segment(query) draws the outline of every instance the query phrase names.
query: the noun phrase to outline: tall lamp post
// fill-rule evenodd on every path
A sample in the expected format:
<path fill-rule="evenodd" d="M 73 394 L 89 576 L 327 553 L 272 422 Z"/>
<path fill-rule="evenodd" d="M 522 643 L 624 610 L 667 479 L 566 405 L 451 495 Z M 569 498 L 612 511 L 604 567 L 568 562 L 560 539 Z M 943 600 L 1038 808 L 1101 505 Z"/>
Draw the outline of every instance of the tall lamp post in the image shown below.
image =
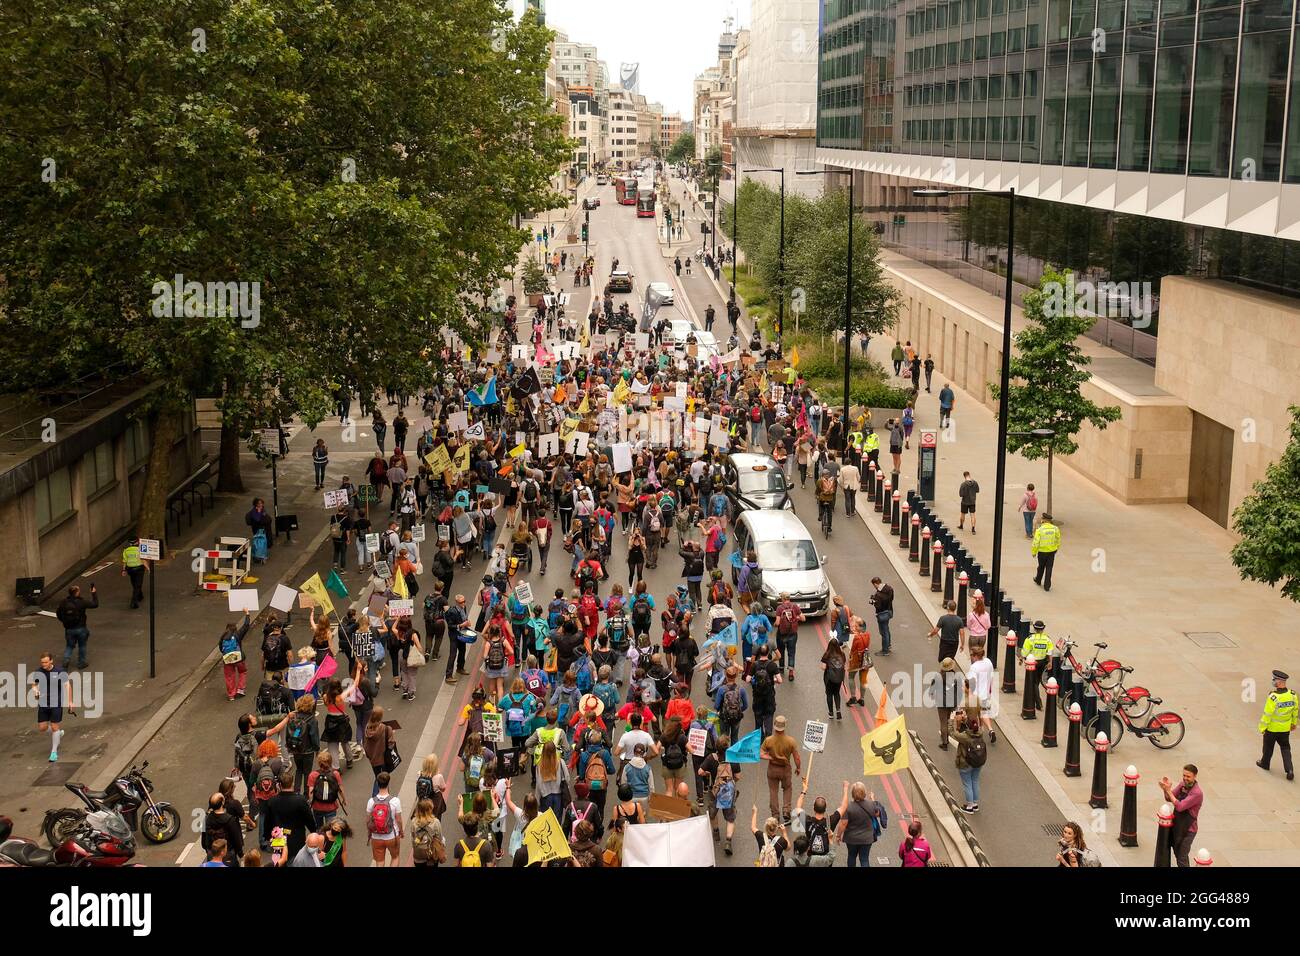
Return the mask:
<path fill-rule="evenodd" d="M 733 170 L 735 177 L 733 181 L 732 237 L 732 276 L 731 283 L 733 294 L 735 290 L 737 278 L 737 261 L 736 257 L 737 243 L 738 213 L 738 206 L 739 198 L 738 194 L 740 169 L 738 165 L 723 163 L 724 167 Z"/>
<path fill-rule="evenodd" d="M 711 212 L 712 216 L 712 223 L 710 236 L 713 258 L 716 264 L 717 205 L 718 207 L 717 191 L 719 183 L 721 160 L 719 159 L 709 164 L 711 174 L 713 199 Z"/>
<path fill-rule="evenodd" d="M 855 211 L 854 202 L 854 179 L 853 170 L 825 169 L 823 170 L 797 170 L 796 175 L 804 176 L 817 175 L 845 175 L 849 176 L 848 199 L 848 245 L 847 256 L 845 313 L 844 317 L 846 346 L 844 369 L 843 427 L 846 443 L 850 417 L 850 379 L 851 351 L 848 347 L 851 333 L 853 310 L 853 244 Z"/>
<path fill-rule="evenodd" d="M 782 340 L 784 325 L 785 282 L 785 236 L 784 231 L 785 209 L 785 167 L 777 168 L 751 168 L 744 170 L 749 173 L 772 172 L 778 172 L 780 176 L 780 220 L 779 243 L 779 289 L 777 330 L 777 346 L 778 356 L 783 356 Z M 738 197 L 736 213 L 738 217 Z"/>
<path fill-rule="evenodd" d="M 994 638 L 988 645 L 989 660 L 996 669 L 1000 634 L 998 630 L 1003 594 L 1000 587 L 1005 488 L 1009 406 L 1008 397 L 1010 375 L 1013 287 L 1015 189 L 990 191 L 976 190 L 953 190 L 938 188 L 913 189 L 913 195 L 920 197 L 942 197 L 978 194 L 1008 198 L 1007 262 L 1001 367 L 1000 373 L 994 527 L 992 549 L 991 588 L 993 592 L 990 604 L 990 632 Z"/>

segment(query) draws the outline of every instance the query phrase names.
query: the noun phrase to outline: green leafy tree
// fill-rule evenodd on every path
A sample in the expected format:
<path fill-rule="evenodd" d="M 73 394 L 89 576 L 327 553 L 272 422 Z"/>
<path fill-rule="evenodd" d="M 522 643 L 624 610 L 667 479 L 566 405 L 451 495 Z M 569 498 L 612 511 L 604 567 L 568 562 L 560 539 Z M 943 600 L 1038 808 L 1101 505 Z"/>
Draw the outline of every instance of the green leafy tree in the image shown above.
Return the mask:
<path fill-rule="evenodd" d="M 1250 495 L 1245 498 L 1234 513 L 1234 530 L 1242 538 L 1232 549 L 1231 558 L 1243 578 L 1266 583 L 1272 587 L 1282 582 L 1282 595 L 1300 603 L 1300 550 L 1296 543 L 1300 538 L 1300 406 L 1291 406 L 1290 441 L 1280 458 L 1269 466 L 1263 479 L 1255 483 Z"/>
<path fill-rule="evenodd" d="M 306 0 L 213 0 L 161 6 L 137 0 L 42 0 L 0 8 L 0 55 L 8 74 L 0 89 L 0 167 L 16 171 L 15 187 L 0 192 L 0 305 L 10 329 L 11 359 L 0 371 L 0 388 L 15 391 L 67 380 L 106 367 L 159 384 L 148 410 L 153 445 L 138 526 L 145 536 L 161 536 L 170 453 L 184 409 L 196 395 L 221 395 L 224 489 L 238 489 L 239 440 L 257 427 L 297 412 L 312 426 L 327 414 L 336 391 L 345 384 L 367 395 L 387 385 L 409 390 L 434 375 L 427 351 L 447 325 L 476 340 L 478 301 L 512 268 L 524 236 L 512 226 L 515 214 L 559 204 L 549 181 L 570 150 L 541 84 L 552 34 L 530 13 L 515 27 L 496 0 L 440 4 L 436 13 L 415 0 L 363 0 L 339 8 Z M 260 313 L 255 322 L 208 308 L 166 308 L 157 291 L 179 274 L 192 281 L 259 284 Z"/>
<path fill-rule="evenodd" d="M 696 141 L 693 133 L 685 133 L 678 137 L 670 146 L 666 159 L 669 163 L 676 164 L 689 161 L 695 157 Z"/>
<path fill-rule="evenodd" d="M 1022 434 L 1008 436 L 1008 449 L 1031 460 L 1048 459 L 1047 513 L 1055 513 L 1052 496 L 1052 466 L 1054 454 L 1073 454 L 1079 449 L 1075 437 L 1085 423 L 1101 429 L 1122 417 L 1119 407 L 1098 405 L 1083 396 L 1081 386 L 1091 378 L 1087 368 L 1091 360 L 1076 343 L 1093 325 L 1095 317 L 1076 313 L 1072 303 L 1062 301 L 1068 274 L 1047 269 L 1037 289 L 1025 293 L 1023 308 L 1026 326 L 1015 334 L 1010 369 L 1011 384 L 1008 405 L 1009 431 Z M 1051 429 L 1052 437 L 1031 437 L 1028 432 Z M 1000 386 L 989 386 L 994 398 L 1000 400 Z"/>

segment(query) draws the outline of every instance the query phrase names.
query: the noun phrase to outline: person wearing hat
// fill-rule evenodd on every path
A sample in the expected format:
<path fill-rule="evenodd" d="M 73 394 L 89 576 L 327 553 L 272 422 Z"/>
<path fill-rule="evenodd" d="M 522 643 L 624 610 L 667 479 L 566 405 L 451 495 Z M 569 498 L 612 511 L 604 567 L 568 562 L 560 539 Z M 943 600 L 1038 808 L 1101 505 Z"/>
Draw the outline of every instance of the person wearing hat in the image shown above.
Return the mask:
<path fill-rule="evenodd" d="M 587 693 L 580 698 L 577 709 L 568 721 L 571 739 L 578 741 L 585 740 L 591 731 L 597 731 L 607 744 L 610 740 L 610 730 L 602 718 L 605 708 L 603 700 L 593 693 Z"/>
<path fill-rule="evenodd" d="M 962 706 L 965 684 L 963 676 L 957 667 L 955 660 L 949 656 L 941 661 L 939 674 L 935 675 L 932 687 L 933 698 L 938 714 L 940 733 L 940 749 L 947 750 L 949 745 L 949 728 L 951 715 L 958 707 Z"/>
<path fill-rule="evenodd" d="M 1279 670 L 1273 670 L 1272 675 L 1275 690 L 1268 696 L 1258 727 L 1263 737 L 1263 747 L 1262 758 L 1256 763 L 1261 769 L 1269 770 L 1275 745 L 1281 749 L 1284 770 L 1288 781 L 1294 781 L 1294 776 L 1289 737 L 1291 732 L 1297 725 L 1297 695 L 1286 686 L 1289 675 Z"/>
<path fill-rule="evenodd" d="M 1040 620 L 1033 623 L 1033 633 L 1025 639 L 1018 651 L 1018 655 L 1021 660 L 1031 657 L 1036 661 L 1036 668 L 1031 679 L 1035 685 L 1036 709 L 1042 709 L 1041 694 L 1038 689 L 1044 679 L 1045 669 L 1045 662 L 1053 647 L 1053 641 L 1046 632 L 1046 624 Z"/>
<path fill-rule="evenodd" d="M 132 535 L 128 540 L 122 552 L 122 575 L 129 578 L 132 590 L 130 609 L 137 609 L 143 600 L 143 584 L 146 567 L 140 553 L 139 538 Z"/>
<path fill-rule="evenodd" d="M 797 741 L 785 732 L 787 723 L 785 715 L 777 715 L 773 721 L 773 733 L 764 739 L 760 748 L 760 757 L 767 762 L 767 777 L 769 789 L 769 807 L 771 814 L 786 823 L 790 822 L 793 800 L 791 762 L 794 774 L 801 774 L 801 760 Z"/>

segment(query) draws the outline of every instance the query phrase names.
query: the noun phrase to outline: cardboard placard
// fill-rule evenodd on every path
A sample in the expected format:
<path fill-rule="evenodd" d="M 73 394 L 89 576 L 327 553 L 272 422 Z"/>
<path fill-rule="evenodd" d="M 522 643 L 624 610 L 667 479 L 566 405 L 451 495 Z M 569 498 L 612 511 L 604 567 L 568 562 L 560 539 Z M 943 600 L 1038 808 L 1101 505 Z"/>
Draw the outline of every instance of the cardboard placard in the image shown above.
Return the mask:
<path fill-rule="evenodd" d="M 530 583 L 525 581 L 515 585 L 514 593 L 519 602 L 526 607 L 531 607 L 534 598 L 532 588 Z"/>
<path fill-rule="evenodd" d="M 414 603 L 413 599 L 393 599 L 388 602 L 388 608 L 389 614 L 393 617 L 412 617 L 414 610 Z"/>
<path fill-rule="evenodd" d="M 824 751 L 828 726 L 826 722 L 807 720 L 803 740 L 803 747 L 811 752 L 819 753 Z"/>
<path fill-rule="evenodd" d="M 468 426 L 468 415 L 466 411 L 457 411 L 449 414 L 447 418 L 449 430 L 457 431 L 464 431 Z"/>
<path fill-rule="evenodd" d="M 392 576 L 392 572 L 388 562 L 378 560 L 374 562 L 373 572 L 374 576 L 384 579 L 388 579 Z"/>
<path fill-rule="evenodd" d="M 380 549 L 379 533 L 367 533 L 365 540 L 366 549 L 369 553 L 376 554 Z"/>
<path fill-rule="evenodd" d="M 482 713 L 482 728 L 483 740 L 495 743 L 501 743 L 506 740 L 502 713 Z"/>
<path fill-rule="evenodd" d="M 706 751 L 708 732 L 706 728 L 693 728 L 689 730 L 687 748 L 689 753 L 699 757 L 705 757 Z"/>

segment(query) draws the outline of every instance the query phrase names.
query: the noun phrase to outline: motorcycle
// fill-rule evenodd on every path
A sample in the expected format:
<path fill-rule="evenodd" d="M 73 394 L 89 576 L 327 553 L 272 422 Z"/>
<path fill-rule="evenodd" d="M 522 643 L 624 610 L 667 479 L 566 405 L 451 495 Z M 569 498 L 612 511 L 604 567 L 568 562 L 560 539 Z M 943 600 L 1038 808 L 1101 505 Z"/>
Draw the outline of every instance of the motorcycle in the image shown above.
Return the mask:
<path fill-rule="evenodd" d="M 118 867 L 128 865 L 135 853 L 135 841 L 133 833 L 122 814 L 115 810 L 105 809 L 90 812 L 77 824 L 71 828 L 63 839 L 50 850 L 40 847 L 35 841 L 22 838 L 7 838 L 11 824 L 3 828 L 4 838 L 0 843 L 0 867 Z"/>
<path fill-rule="evenodd" d="M 146 760 L 140 768 L 132 766 L 126 775 L 115 779 L 104 792 L 94 791 L 83 784 L 70 782 L 64 785 L 83 802 L 86 808 L 64 808 L 46 811 L 42 831 L 51 847 L 57 848 L 64 844 L 74 829 L 86 819 L 89 811 L 110 810 L 119 812 L 133 833 L 137 828 L 146 841 L 156 844 L 168 842 L 176 837 L 181 827 L 181 814 L 169 803 L 152 798 L 153 784 L 142 772 L 149 766 Z"/>

